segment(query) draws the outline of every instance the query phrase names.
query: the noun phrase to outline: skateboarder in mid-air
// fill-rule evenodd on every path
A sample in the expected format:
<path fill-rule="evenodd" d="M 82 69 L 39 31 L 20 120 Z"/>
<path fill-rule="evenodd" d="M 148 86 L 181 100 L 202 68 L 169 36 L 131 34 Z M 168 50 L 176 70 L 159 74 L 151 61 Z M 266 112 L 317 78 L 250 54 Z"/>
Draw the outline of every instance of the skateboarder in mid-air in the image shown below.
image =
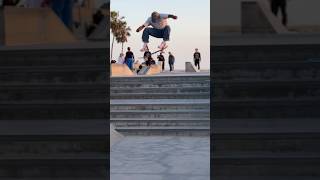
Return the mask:
<path fill-rule="evenodd" d="M 140 50 L 143 52 L 148 51 L 149 36 L 151 35 L 152 36 L 158 38 L 162 38 L 163 42 L 157 47 L 161 50 L 165 49 L 167 46 L 166 42 L 169 41 L 170 37 L 170 27 L 167 23 L 167 18 L 177 19 L 177 16 L 169 14 L 161 14 L 157 12 L 153 12 L 151 15 L 144 24 L 137 29 L 136 32 L 139 32 L 144 29 L 142 37 L 142 39 L 144 43 L 143 48 Z M 150 24 L 153 28 L 149 28 Z"/>

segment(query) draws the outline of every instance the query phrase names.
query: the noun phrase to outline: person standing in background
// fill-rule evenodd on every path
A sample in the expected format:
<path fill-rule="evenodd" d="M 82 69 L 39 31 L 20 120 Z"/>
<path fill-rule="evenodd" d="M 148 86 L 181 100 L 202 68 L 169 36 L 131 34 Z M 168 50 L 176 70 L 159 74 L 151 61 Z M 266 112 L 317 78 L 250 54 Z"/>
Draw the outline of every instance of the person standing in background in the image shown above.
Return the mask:
<path fill-rule="evenodd" d="M 170 72 L 174 71 L 174 69 L 175 57 L 171 54 L 173 53 L 169 52 L 169 57 L 168 57 L 170 69 Z"/>
<path fill-rule="evenodd" d="M 287 24 L 288 19 L 287 15 L 287 11 L 286 8 L 287 4 L 286 0 L 270 0 L 272 13 L 276 16 L 278 15 L 279 8 L 281 10 L 282 18 L 282 24 L 286 26 Z"/>
<path fill-rule="evenodd" d="M 162 62 L 162 73 L 165 69 L 165 59 L 163 55 L 162 54 L 161 52 L 160 55 L 157 57 L 159 62 Z"/>
<path fill-rule="evenodd" d="M 120 64 L 124 64 L 125 60 L 125 58 L 124 53 L 120 53 L 117 63 Z"/>
<path fill-rule="evenodd" d="M 198 52 L 198 47 L 197 49 L 196 47 L 195 52 L 193 56 L 194 60 L 194 65 L 199 68 L 197 69 L 200 70 L 201 55 L 199 51 Z"/>
<path fill-rule="evenodd" d="M 133 68 L 134 59 L 134 55 L 133 52 L 132 52 L 130 47 L 128 47 L 127 50 L 125 58 L 125 62 L 128 66 L 131 71 Z"/>

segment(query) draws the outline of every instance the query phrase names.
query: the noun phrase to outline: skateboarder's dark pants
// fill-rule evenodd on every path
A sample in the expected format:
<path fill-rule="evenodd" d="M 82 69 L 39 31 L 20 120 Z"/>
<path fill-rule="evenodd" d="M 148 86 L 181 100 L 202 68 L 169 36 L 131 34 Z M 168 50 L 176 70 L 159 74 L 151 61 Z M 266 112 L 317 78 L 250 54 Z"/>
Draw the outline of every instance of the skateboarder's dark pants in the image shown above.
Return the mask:
<path fill-rule="evenodd" d="M 164 41 L 169 41 L 170 37 L 170 33 L 171 31 L 170 26 L 165 26 L 165 28 L 161 29 L 149 28 L 145 28 L 143 32 L 142 39 L 144 43 L 149 43 L 149 36 L 152 36 L 158 38 L 163 38 Z"/>
<path fill-rule="evenodd" d="M 200 60 L 196 60 L 194 61 L 196 68 L 197 66 L 199 71 L 200 69 Z"/>
<path fill-rule="evenodd" d="M 286 0 L 271 0 L 271 9 L 273 13 L 273 14 L 277 16 L 278 15 L 278 11 L 280 8 L 282 15 L 282 21 L 283 25 L 287 25 L 287 19 L 286 4 Z"/>

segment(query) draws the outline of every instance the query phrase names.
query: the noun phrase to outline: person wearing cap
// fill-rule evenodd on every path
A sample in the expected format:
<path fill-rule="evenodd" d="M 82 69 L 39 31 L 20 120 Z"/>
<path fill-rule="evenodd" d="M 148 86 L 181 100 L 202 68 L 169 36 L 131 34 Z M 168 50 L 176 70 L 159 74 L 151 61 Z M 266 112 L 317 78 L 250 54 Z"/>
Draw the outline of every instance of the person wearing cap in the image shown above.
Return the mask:
<path fill-rule="evenodd" d="M 169 14 L 161 14 L 157 12 L 153 12 L 151 15 L 144 24 L 137 29 L 136 32 L 139 32 L 144 29 L 142 36 L 142 40 L 144 43 L 143 47 L 141 50 L 142 52 L 148 50 L 147 45 L 149 42 L 149 36 L 152 36 L 158 38 L 162 38 L 163 42 L 157 48 L 162 49 L 166 47 L 166 42 L 170 40 L 170 31 L 171 31 L 170 27 L 167 22 L 167 18 L 177 19 L 177 16 Z M 153 27 L 148 27 L 151 26 Z"/>

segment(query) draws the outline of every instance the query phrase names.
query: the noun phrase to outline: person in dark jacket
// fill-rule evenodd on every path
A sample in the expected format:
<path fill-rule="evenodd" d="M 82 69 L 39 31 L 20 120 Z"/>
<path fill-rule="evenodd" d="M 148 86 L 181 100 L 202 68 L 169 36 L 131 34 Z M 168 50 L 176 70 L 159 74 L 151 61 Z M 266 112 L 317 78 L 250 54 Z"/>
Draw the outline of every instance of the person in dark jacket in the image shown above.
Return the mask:
<path fill-rule="evenodd" d="M 130 46 L 129 48 L 128 46 L 125 58 L 125 63 L 128 65 L 129 69 L 133 70 L 131 69 L 133 69 L 134 57 L 133 51 L 132 53 Z"/>
<path fill-rule="evenodd" d="M 286 11 L 287 4 L 286 0 L 270 0 L 271 5 L 271 9 L 274 15 L 277 16 L 278 14 L 279 9 L 281 10 L 282 18 L 282 24 L 286 26 L 288 21 L 287 13 L 287 9 Z"/>
<path fill-rule="evenodd" d="M 160 55 L 158 57 L 158 61 L 161 62 L 162 62 L 162 71 L 166 70 L 165 69 L 165 59 L 163 55 L 162 54 L 161 52 Z"/>
<path fill-rule="evenodd" d="M 169 57 L 168 58 L 169 60 L 170 72 L 173 71 L 174 71 L 174 69 L 175 57 L 171 54 L 173 53 L 169 52 Z"/>
<path fill-rule="evenodd" d="M 194 60 L 194 65 L 199 68 L 197 69 L 200 70 L 201 55 L 199 51 L 198 52 L 198 47 L 197 49 L 196 47 L 195 52 L 193 56 Z"/>

